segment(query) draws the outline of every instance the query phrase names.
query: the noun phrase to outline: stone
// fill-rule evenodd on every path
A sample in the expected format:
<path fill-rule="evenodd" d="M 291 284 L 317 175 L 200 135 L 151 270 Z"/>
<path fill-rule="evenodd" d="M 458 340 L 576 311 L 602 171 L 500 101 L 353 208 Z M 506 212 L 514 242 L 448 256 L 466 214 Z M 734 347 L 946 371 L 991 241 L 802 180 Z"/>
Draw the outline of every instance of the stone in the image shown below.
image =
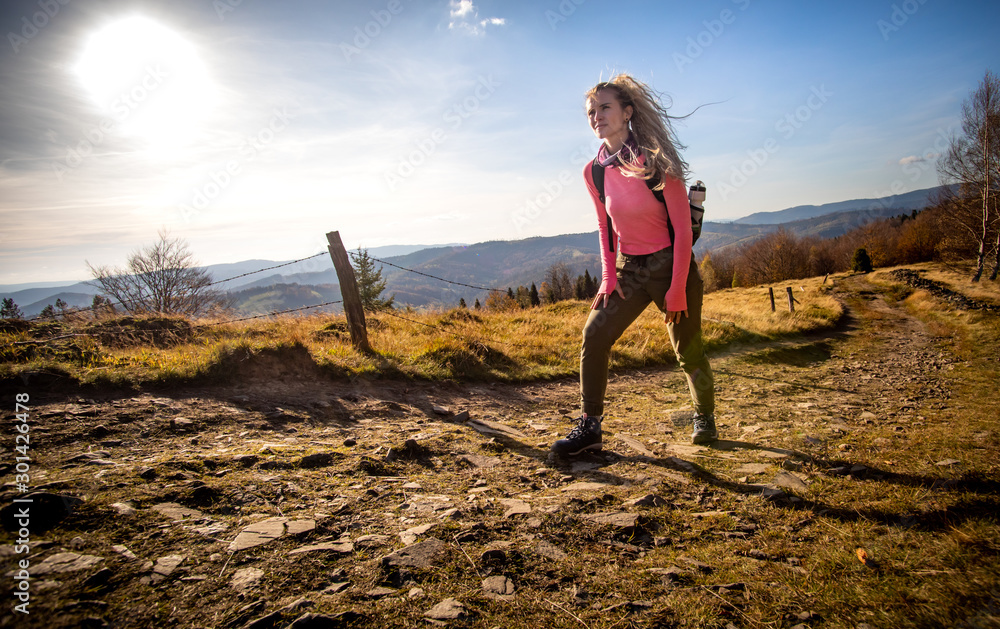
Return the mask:
<path fill-rule="evenodd" d="M 501 464 L 501 459 L 497 457 L 471 454 L 464 454 L 456 457 L 456 461 L 461 464 L 464 464 L 476 468 L 490 468 L 495 467 Z"/>
<path fill-rule="evenodd" d="M 945 460 L 938 461 L 935 465 L 939 467 L 949 467 L 961 464 L 961 461 L 954 459 L 943 459 Z"/>
<path fill-rule="evenodd" d="M 437 620 L 461 620 L 466 618 L 466 611 L 464 605 L 454 598 L 448 598 L 440 602 L 425 613 L 425 617 Z"/>
<path fill-rule="evenodd" d="M 96 566 L 105 559 L 97 556 L 79 554 L 71 552 L 65 552 L 52 555 L 31 568 L 31 576 L 38 576 L 52 573 L 73 572 L 83 570 L 87 570 Z"/>
<path fill-rule="evenodd" d="M 413 544 L 383 557 L 381 561 L 383 568 L 387 569 L 403 567 L 430 568 L 445 557 L 449 551 L 449 546 L 442 541 L 435 538 Z"/>
<path fill-rule="evenodd" d="M 240 592 L 243 592 L 257 586 L 260 582 L 264 575 L 263 570 L 251 567 L 237 570 L 230 579 L 230 587 Z"/>
<path fill-rule="evenodd" d="M 511 438 L 517 440 L 527 440 L 528 436 L 516 429 L 498 422 L 493 422 L 485 419 L 473 420 L 469 419 L 465 424 L 478 432 L 487 436 L 494 436 Z"/>
<path fill-rule="evenodd" d="M 285 526 L 288 519 L 281 517 L 272 517 L 245 527 L 229 545 L 229 551 L 234 552 L 251 548 L 276 540 L 285 534 Z"/>
<path fill-rule="evenodd" d="M 451 410 L 448 408 L 443 406 L 433 405 L 432 410 L 436 415 L 446 416 L 451 414 Z"/>
<path fill-rule="evenodd" d="M 576 482 L 560 489 L 564 492 L 589 491 L 601 491 L 607 489 L 608 485 L 607 483 L 593 482 Z"/>
<path fill-rule="evenodd" d="M 743 465 L 736 469 L 736 473 L 752 475 L 765 473 L 769 470 L 769 466 L 767 464 L 753 463 L 749 463 Z"/>
<path fill-rule="evenodd" d="M 418 537 L 425 534 L 434 528 L 435 524 L 432 523 L 411 528 L 399 533 L 399 536 L 404 545 L 410 545 L 416 542 Z"/>
<path fill-rule="evenodd" d="M 560 561 L 564 560 L 569 556 L 563 550 L 553 544 L 545 541 L 540 541 L 535 548 L 535 552 L 542 556 L 555 561 Z"/>
<path fill-rule="evenodd" d="M 364 614 L 351 610 L 331 616 L 322 614 L 307 613 L 299 617 L 287 626 L 287 629 L 340 629 L 365 618 Z"/>
<path fill-rule="evenodd" d="M 398 590 L 385 587 L 377 587 L 365 593 L 365 598 L 372 600 L 376 600 L 398 594 Z"/>
<path fill-rule="evenodd" d="M 498 600 L 503 600 L 508 601 L 514 599 L 515 587 L 513 582 L 510 578 L 500 575 L 487 577 L 482 583 L 482 588 L 486 597 Z"/>
<path fill-rule="evenodd" d="M 524 501 L 516 499 L 501 499 L 500 503 L 504 505 L 507 509 L 504 514 L 505 519 L 518 515 L 531 513 L 532 509 L 528 503 Z"/>
<path fill-rule="evenodd" d="M 293 520 L 286 522 L 286 534 L 296 536 L 302 535 L 314 531 L 316 528 L 316 524 L 315 520 L 309 519 L 301 519 L 299 520 Z"/>
<path fill-rule="evenodd" d="M 168 555 L 157 559 L 152 570 L 154 574 L 165 578 L 171 576 L 185 559 L 185 556 L 175 555 Z"/>
<path fill-rule="evenodd" d="M 113 545 L 111 548 L 113 552 L 128 560 L 133 561 L 138 559 L 136 555 L 126 547 L 123 545 Z"/>
<path fill-rule="evenodd" d="M 613 513 L 604 513 L 586 514 L 581 517 L 601 525 L 607 525 L 619 528 L 632 528 L 636 526 L 638 521 L 639 515 L 626 512 L 617 512 Z"/>
<path fill-rule="evenodd" d="M 350 542 L 334 542 L 332 543 L 322 543 L 300 547 L 293 550 L 288 553 L 290 556 L 313 552 L 330 552 L 342 554 L 349 554 L 354 552 L 354 544 Z"/>
<path fill-rule="evenodd" d="M 786 489 L 790 489 L 796 491 L 805 491 L 808 487 L 804 481 L 794 474 L 787 472 L 781 472 L 775 476 L 773 483 L 778 487 Z"/>
<path fill-rule="evenodd" d="M 123 502 L 118 502 L 110 505 L 119 515 L 126 516 L 130 516 L 134 515 L 137 511 L 131 504 Z"/>
<path fill-rule="evenodd" d="M 661 507 L 666 505 L 667 501 L 660 496 L 653 494 L 647 494 L 647 495 L 629 500 L 627 504 L 642 507 Z"/>
<path fill-rule="evenodd" d="M 243 455 L 238 455 L 233 458 L 233 462 L 238 465 L 245 467 L 250 467 L 257 463 L 260 457 L 256 455 L 252 454 L 241 454 Z"/>
<path fill-rule="evenodd" d="M 649 450 L 640 442 L 636 439 L 627 435 L 618 434 L 614 436 L 619 440 L 623 442 L 642 456 L 653 458 L 657 455 Z"/>
<path fill-rule="evenodd" d="M 321 591 L 321 594 L 330 595 L 337 594 L 347 589 L 351 584 L 350 582 L 337 582 L 339 583 L 334 583 L 328 586 Z"/>
<path fill-rule="evenodd" d="M 175 521 L 182 521 L 186 519 L 200 519 L 205 518 L 203 513 L 195 509 L 188 508 L 176 503 L 161 503 L 151 507 L 151 509 Z"/>

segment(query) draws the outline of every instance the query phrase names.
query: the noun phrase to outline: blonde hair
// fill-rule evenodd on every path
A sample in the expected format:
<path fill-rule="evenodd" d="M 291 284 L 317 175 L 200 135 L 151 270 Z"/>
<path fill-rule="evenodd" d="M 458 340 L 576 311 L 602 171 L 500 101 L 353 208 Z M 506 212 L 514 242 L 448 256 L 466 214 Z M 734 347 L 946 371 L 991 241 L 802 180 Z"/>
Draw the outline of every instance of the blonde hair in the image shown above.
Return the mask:
<path fill-rule="evenodd" d="M 596 100 L 597 92 L 608 89 L 614 93 L 623 110 L 630 105 L 633 110 L 630 120 L 632 133 L 645 159 L 645 164 L 627 163 L 622 166 L 625 175 L 646 180 L 654 178 L 658 181 L 656 189 L 663 189 L 665 175 L 685 182 L 689 173 L 688 165 L 680 156 L 679 151 L 687 147 L 680 144 L 673 129 L 672 120 L 677 119 L 668 114 L 666 106 L 662 104 L 660 95 L 647 85 L 626 74 L 618 74 L 608 81 L 599 83 L 587 92 L 586 100 Z"/>

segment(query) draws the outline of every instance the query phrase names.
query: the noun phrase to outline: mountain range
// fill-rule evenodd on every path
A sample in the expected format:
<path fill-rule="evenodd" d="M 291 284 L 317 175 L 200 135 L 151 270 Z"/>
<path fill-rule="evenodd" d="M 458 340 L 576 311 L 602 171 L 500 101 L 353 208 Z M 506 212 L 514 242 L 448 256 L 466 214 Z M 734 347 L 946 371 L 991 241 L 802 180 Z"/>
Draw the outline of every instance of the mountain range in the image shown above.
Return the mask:
<path fill-rule="evenodd" d="M 476 300 L 485 301 L 489 288 L 506 289 L 540 284 L 555 263 L 565 263 L 572 277 L 588 272 L 599 278 L 601 266 L 596 232 L 532 238 L 514 241 L 492 241 L 470 245 L 394 246 L 367 249 L 369 255 L 381 262 L 386 296 L 394 295 L 396 305 L 456 305 L 462 298 L 470 305 Z M 780 228 L 802 237 L 812 236 L 830 239 L 871 221 L 929 207 L 942 186 L 878 199 L 858 199 L 821 205 L 805 205 L 774 212 L 756 213 L 732 222 L 706 221 L 695 252 L 733 247 Z M 217 281 L 233 278 L 218 285 L 234 297 L 237 310 L 242 314 L 259 314 L 340 300 L 338 280 L 328 255 L 319 255 L 295 263 L 253 260 L 204 267 Z M 44 307 L 60 299 L 70 307 L 88 307 L 99 290 L 86 282 L 67 284 L 46 284 L 0 286 L 0 296 L 14 299 L 26 317 L 36 316 Z"/>

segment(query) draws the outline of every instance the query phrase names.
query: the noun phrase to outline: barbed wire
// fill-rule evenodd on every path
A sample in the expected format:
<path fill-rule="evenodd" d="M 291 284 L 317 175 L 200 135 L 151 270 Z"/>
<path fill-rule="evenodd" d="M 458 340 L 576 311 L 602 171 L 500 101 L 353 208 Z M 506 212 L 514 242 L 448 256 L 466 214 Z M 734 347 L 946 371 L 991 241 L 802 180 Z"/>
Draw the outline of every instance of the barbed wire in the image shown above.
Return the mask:
<path fill-rule="evenodd" d="M 343 303 L 342 299 L 324 303 L 279 311 L 237 319 L 223 321 L 193 326 L 195 329 L 204 328 L 233 323 L 240 322 L 291 313 Z"/>
<path fill-rule="evenodd" d="M 320 252 L 320 253 L 304 258 L 273 266 L 246 273 L 222 280 L 214 281 L 206 286 L 211 286 L 223 283 L 264 272 L 292 265 L 318 257 L 329 255 L 327 252 Z"/>
<path fill-rule="evenodd" d="M 448 283 L 473 289 L 494 292 L 506 292 L 505 290 L 496 288 L 490 288 L 472 285 L 446 279 L 404 267 L 370 256 L 369 257 L 371 260 L 402 270 Z"/>

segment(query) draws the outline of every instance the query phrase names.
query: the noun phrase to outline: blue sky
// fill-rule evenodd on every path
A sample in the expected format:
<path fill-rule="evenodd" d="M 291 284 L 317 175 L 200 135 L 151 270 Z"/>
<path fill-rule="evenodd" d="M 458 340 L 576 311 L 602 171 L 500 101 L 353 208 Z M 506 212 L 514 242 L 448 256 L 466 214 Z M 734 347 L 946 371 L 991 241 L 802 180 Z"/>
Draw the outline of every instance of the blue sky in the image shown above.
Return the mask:
<path fill-rule="evenodd" d="M 154 241 L 159 229 L 184 239 L 202 264 L 303 258 L 325 249 L 325 232 L 338 230 L 347 247 L 487 241 L 595 231 L 597 221 L 580 173 L 599 145 L 586 124 L 582 98 L 589 87 L 621 70 L 664 92 L 677 116 L 695 112 L 676 126 L 694 177 L 708 183 L 708 220 L 723 220 L 800 205 L 881 196 L 939 185 L 935 160 L 959 125 L 961 105 L 989 69 L 1000 70 L 1000 3 L 927 0 L 822 3 L 721 0 L 697 3 L 572 0 L 529 2 L 381 0 L 357 2 L 222 0 L 143 2 L 121 0 L 8 0 L 0 11 L 4 45 L 0 61 L 0 284 L 90 278 L 85 265 L 122 265 L 130 251 Z"/>

